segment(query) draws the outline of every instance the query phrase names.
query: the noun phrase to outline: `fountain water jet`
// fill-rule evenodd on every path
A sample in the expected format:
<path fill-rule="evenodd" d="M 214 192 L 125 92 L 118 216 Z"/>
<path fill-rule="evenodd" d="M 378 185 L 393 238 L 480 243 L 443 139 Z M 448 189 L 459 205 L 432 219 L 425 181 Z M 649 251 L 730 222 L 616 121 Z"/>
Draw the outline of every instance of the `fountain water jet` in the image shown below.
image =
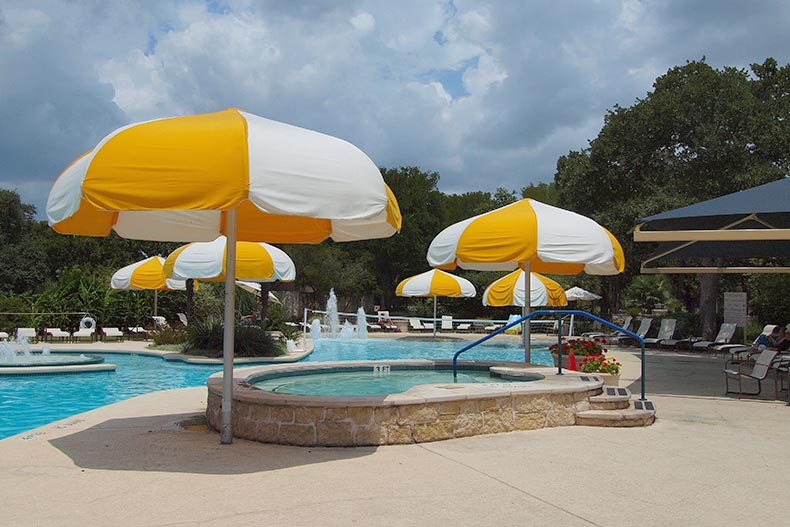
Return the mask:
<path fill-rule="evenodd" d="M 340 332 L 340 339 L 349 339 L 354 338 L 355 334 L 354 327 L 347 319 L 344 323 L 342 328 Z"/>
<path fill-rule="evenodd" d="M 367 326 L 367 321 L 365 312 L 363 307 L 359 307 L 357 313 L 357 319 L 356 330 L 357 338 L 362 339 L 367 339 L 367 333 L 368 335 Z"/>
<path fill-rule="evenodd" d="M 326 311 L 326 321 L 329 328 L 330 338 L 334 338 L 338 337 L 338 329 L 340 325 L 337 304 L 337 300 L 333 287 L 330 291 Z"/>
<path fill-rule="evenodd" d="M 318 341 L 321 337 L 321 324 L 319 319 L 315 319 L 311 322 L 310 331 L 310 336 L 313 341 Z"/>

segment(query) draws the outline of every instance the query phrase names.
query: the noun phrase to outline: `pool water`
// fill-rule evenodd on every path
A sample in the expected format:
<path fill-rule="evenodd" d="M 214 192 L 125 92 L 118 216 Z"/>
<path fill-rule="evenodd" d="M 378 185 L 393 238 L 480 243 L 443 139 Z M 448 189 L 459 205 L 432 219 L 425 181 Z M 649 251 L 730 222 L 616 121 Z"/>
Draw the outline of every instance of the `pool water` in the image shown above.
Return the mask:
<path fill-rule="evenodd" d="M 93 356 L 104 357 L 106 363 L 117 364 L 117 371 L 42 375 L 0 376 L 0 439 L 14 435 L 61 419 L 136 396 L 159 390 L 200 386 L 205 386 L 208 376 L 223 369 L 220 365 L 198 365 L 166 361 L 157 357 L 123 354 L 106 354 L 91 352 Z M 315 351 L 303 361 L 308 362 L 323 361 L 427 358 L 425 359 L 452 359 L 453 354 L 467 343 L 463 341 L 392 339 L 371 339 L 363 340 L 324 339 L 316 342 Z M 501 344 L 497 343 L 479 347 L 461 355 L 460 360 L 488 360 L 523 361 L 523 350 L 517 343 Z M 532 355 L 534 363 L 553 365 L 553 360 L 546 347 L 533 346 Z"/>
<path fill-rule="evenodd" d="M 384 374 L 370 370 L 347 372 L 317 373 L 273 378 L 253 383 L 254 387 L 279 393 L 290 394 L 336 396 L 348 395 L 357 396 L 378 396 L 404 392 L 416 385 L 454 383 L 452 370 L 413 370 L 392 370 Z M 491 376 L 488 371 L 458 370 L 457 382 L 466 383 L 518 382 L 518 380 L 505 379 Z M 523 379 L 526 381 L 535 379 Z"/>

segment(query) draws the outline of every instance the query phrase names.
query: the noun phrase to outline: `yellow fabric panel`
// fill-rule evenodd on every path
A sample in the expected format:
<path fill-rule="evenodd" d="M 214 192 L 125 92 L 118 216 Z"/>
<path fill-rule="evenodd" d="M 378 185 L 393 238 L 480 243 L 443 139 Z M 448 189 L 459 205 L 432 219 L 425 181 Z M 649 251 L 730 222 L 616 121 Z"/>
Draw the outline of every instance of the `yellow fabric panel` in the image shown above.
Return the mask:
<path fill-rule="evenodd" d="M 530 272 L 552 274 L 573 275 L 583 272 L 585 265 L 583 264 L 569 263 L 544 262 L 536 256 L 530 263 Z M 523 264 L 519 264 L 520 269 L 524 269 Z"/>
<path fill-rule="evenodd" d="M 165 261 L 162 271 L 163 276 L 170 279 L 173 275 L 173 271 L 175 263 L 178 257 L 190 244 L 186 244 L 178 248 L 169 254 Z"/>
<path fill-rule="evenodd" d="M 492 284 L 488 292 L 486 299 L 488 305 L 493 307 L 510 306 L 514 304 L 513 293 L 516 287 L 516 283 L 521 272 L 519 269 L 501 278 Z"/>
<path fill-rule="evenodd" d="M 385 184 L 386 194 L 388 199 L 387 208 L 387 222 L 395 228 L 399 233 L 402 225 L 402 217 L 397 200 L 390 188 L 390 187 Z"/>
<path fill-rule="evenodd" d="M 76 213 L 62 221 L 52 226 L 55 231 L 64 234 L 73 234 L 77 233 L 84 236 L 108 236 L 113 226 L 117 220 L 117 213 L 99 210 L 85 200 L 81 198 L 79 208 Z"/>
<path fill-rule="evenodd" d="M 117 134 L 98 150 L 88 169 L 83 186 L 83 196 L 97 208 L 110 211 L 129 210 L 231 210 L 248 196 L 248 166 L 246 120 L 234 109 L 215 113 L 164 119 L 135 125 Z"/>
<path fill-rule="evenodd" d="M 409 279 L 405 279 L 400 282 L 397 286 L 395 292 L 396 296 L 403 296 L 403 289 L 408 280 Z"/>
<path fill-rule="evenodd" d="M 522 262 L 530 260 L 537 255 L 537 218 L 528 199 L 524 199 L 512 205 L 482 216 L 471 222 L 460 236 L 455 256 L 463 262 Z"/>
<path fill-rule="evenodd" d="M 612 241 L 612 246 L 614 253 L 614 266 L 618 272 L 623 272 L 625 265 L 625 259 L 623 250 L 621 245 L 611 232 L 604 228 L 604 230 Z"/>
<path fill-rule="evenodd" d="M 438 296 L 457 297 L 461 295 L 461 289 L 457 280 L 452 276 L 439 271 L 433 273 L 430 289 L 431 296 Z"/>
<path fill-rule="evenodd" d="M 237 242 L 236 267 L 236 278 L 243 280 L 258 280 L 271 278 L 274 274 L 274 262 L 266 249 L 258 243 L 246 242 Z M 227 259 L 225 254 L 223 258 L 223 276 Z M 227 254 L 227 245 L 225 251 Z"/>
<path fill-rule="evenodd" d="M 130 286 L 142 289 L 153 289 L 162 290 L 167 289 L 165 279 L 163 273 L 163 267 L 157 258 L 152 258 L 135 269 L 130 280 Z"/>
<path fill-rule="evenodd" d="M 331 221 L 326 219 L 270 214 L 264 213 L 248 200 L 244 200 L 239 207 L 237 215 L 237 241 L 265 241 L 270 244 L 287 243 L 302 243 L 317 244 L 328 238 L 331 233 Z M 221 232 L 226 235 L 226 216 L 223 212 L 221 223 Z"/>
<path fill-rule="evenodd" d="M 542 282 L 546 290 L 549 301 L 548 306 L 563 306 L 567 305 L 567 298 L 564 289 L 556 282 L 542 275 L 534 273 L 536 274 L 532 274 Z"/>

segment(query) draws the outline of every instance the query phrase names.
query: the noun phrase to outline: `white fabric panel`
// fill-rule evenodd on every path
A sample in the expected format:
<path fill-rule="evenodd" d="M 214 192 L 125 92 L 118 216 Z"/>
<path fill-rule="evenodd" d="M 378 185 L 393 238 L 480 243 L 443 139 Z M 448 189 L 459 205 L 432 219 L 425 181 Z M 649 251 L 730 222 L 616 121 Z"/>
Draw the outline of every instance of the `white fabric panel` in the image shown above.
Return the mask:
<path fill-rule="evenodd" d="M 94 154 L 91 153 L 78 160 L 60 174 L 50 191 L 47 202 L 46 211 L 49 224 L 51 225 L 72 216 L 78 210 L 81 198 L 82 183 Z"/>
<path fill-rule="evenodd" d="M 430 266 L 436 267 L 448 264 L 454 261 L 456 256 L 457 245 L 461 235 L 468 225 L 478 217 L 475 216 L 449 226 L 440 232 L 432 241 L 429 247 L 427 255 L 427 260 Z M 499 268 L 493 268 L 489 270 L 504 270 Z M 503 269 L 512 269 L 512 267 Z"/>
<path fill-rule="evenodd" d="M 385 211 L 369 219 L 345 220 L 334 220 L 331 222 L 332 228 L 331 238 L 337 242 L 355 241 L 363 239 L 376 239 L 390 237 L 393 233 L 393 227 L 386 222 L 387 212 Z"/>
<path fill-rule="evenodd" d="M 589 264 L 604 264 L 612 261 L 614 256 L 610 239 L 605 231 L 595 222 L 591 219 L 576 213 L 541 203 L 534 200 L 529 200 L 537 216 L 538 246 L 538 256 L 545 262 L 575 262 Z"/>
<path fill-rule="evenodd" d="M 402 290 L 401 296 L 408 297 L 430 296 L 430 288 L 433 277 L 433 271 L 429 271 L 412 277 L 408 279 Z"/>
<path fill-rule="evenodd" d="M 296 279 L 296 271 L 294 262 L 291 259 L 285 252 L 275 246 L 264 243 L 260 243 L 260 245 L 266 248 L 274 263 L 275 272 L 272 281 L 278 280 L 283 281 L 292 281 Z"/>
<path fill-rule="evenodd" d="M 146 262 L 148 260 L 143 260 L 124 267 L 114 273 L 111 278 L 110 284 L 112 289 L 126 290 L 131 288 L 131 278 L 133 273 L 136 268 Z"/>
<path fill-rule="evenodd" d="M 172 277 L 176 279 L 201 278 L 214 278 L 222 274 L 224 258 L 223 257 L 226 241 L 225 236 L 221 236 L 211 242 L 194 243 L 185 248 L 174 262 Z"/>
<path fill-rule="evenodd" d="M 346 219 L 367 218 L 380 212 L 388 200 L 379 169 L 361 150 L 345 141 L 313 131 L 274 121 L 241 111 L 248 124 L 249 174 L 250 178 L 249 199 L 265 212 L 321 218 Z"/>
<path fill-rule="evenodd" d="M 117 222 L 113 228 L 122 238 L 141 239 L 156 241 L 172 241 L 179 242 L 202 241 L 212 241 L 220 234 L 221 212 L 217 211 L 125 211 L 119 213 Z"/>

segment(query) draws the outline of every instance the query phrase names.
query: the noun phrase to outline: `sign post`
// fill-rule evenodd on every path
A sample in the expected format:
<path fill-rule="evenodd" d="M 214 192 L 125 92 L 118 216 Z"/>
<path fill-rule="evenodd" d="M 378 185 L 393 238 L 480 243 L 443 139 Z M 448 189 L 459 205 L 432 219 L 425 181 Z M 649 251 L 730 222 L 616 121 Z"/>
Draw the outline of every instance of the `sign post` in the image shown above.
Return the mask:
<path fill-rule="evenodd" d="M 734 323 L 743 328 L 743 334 L 744 344 L 747 343 L 746 327 L 747 321 L 747 293 L 743 292 L 724 292 L 724 323 Z"/>

